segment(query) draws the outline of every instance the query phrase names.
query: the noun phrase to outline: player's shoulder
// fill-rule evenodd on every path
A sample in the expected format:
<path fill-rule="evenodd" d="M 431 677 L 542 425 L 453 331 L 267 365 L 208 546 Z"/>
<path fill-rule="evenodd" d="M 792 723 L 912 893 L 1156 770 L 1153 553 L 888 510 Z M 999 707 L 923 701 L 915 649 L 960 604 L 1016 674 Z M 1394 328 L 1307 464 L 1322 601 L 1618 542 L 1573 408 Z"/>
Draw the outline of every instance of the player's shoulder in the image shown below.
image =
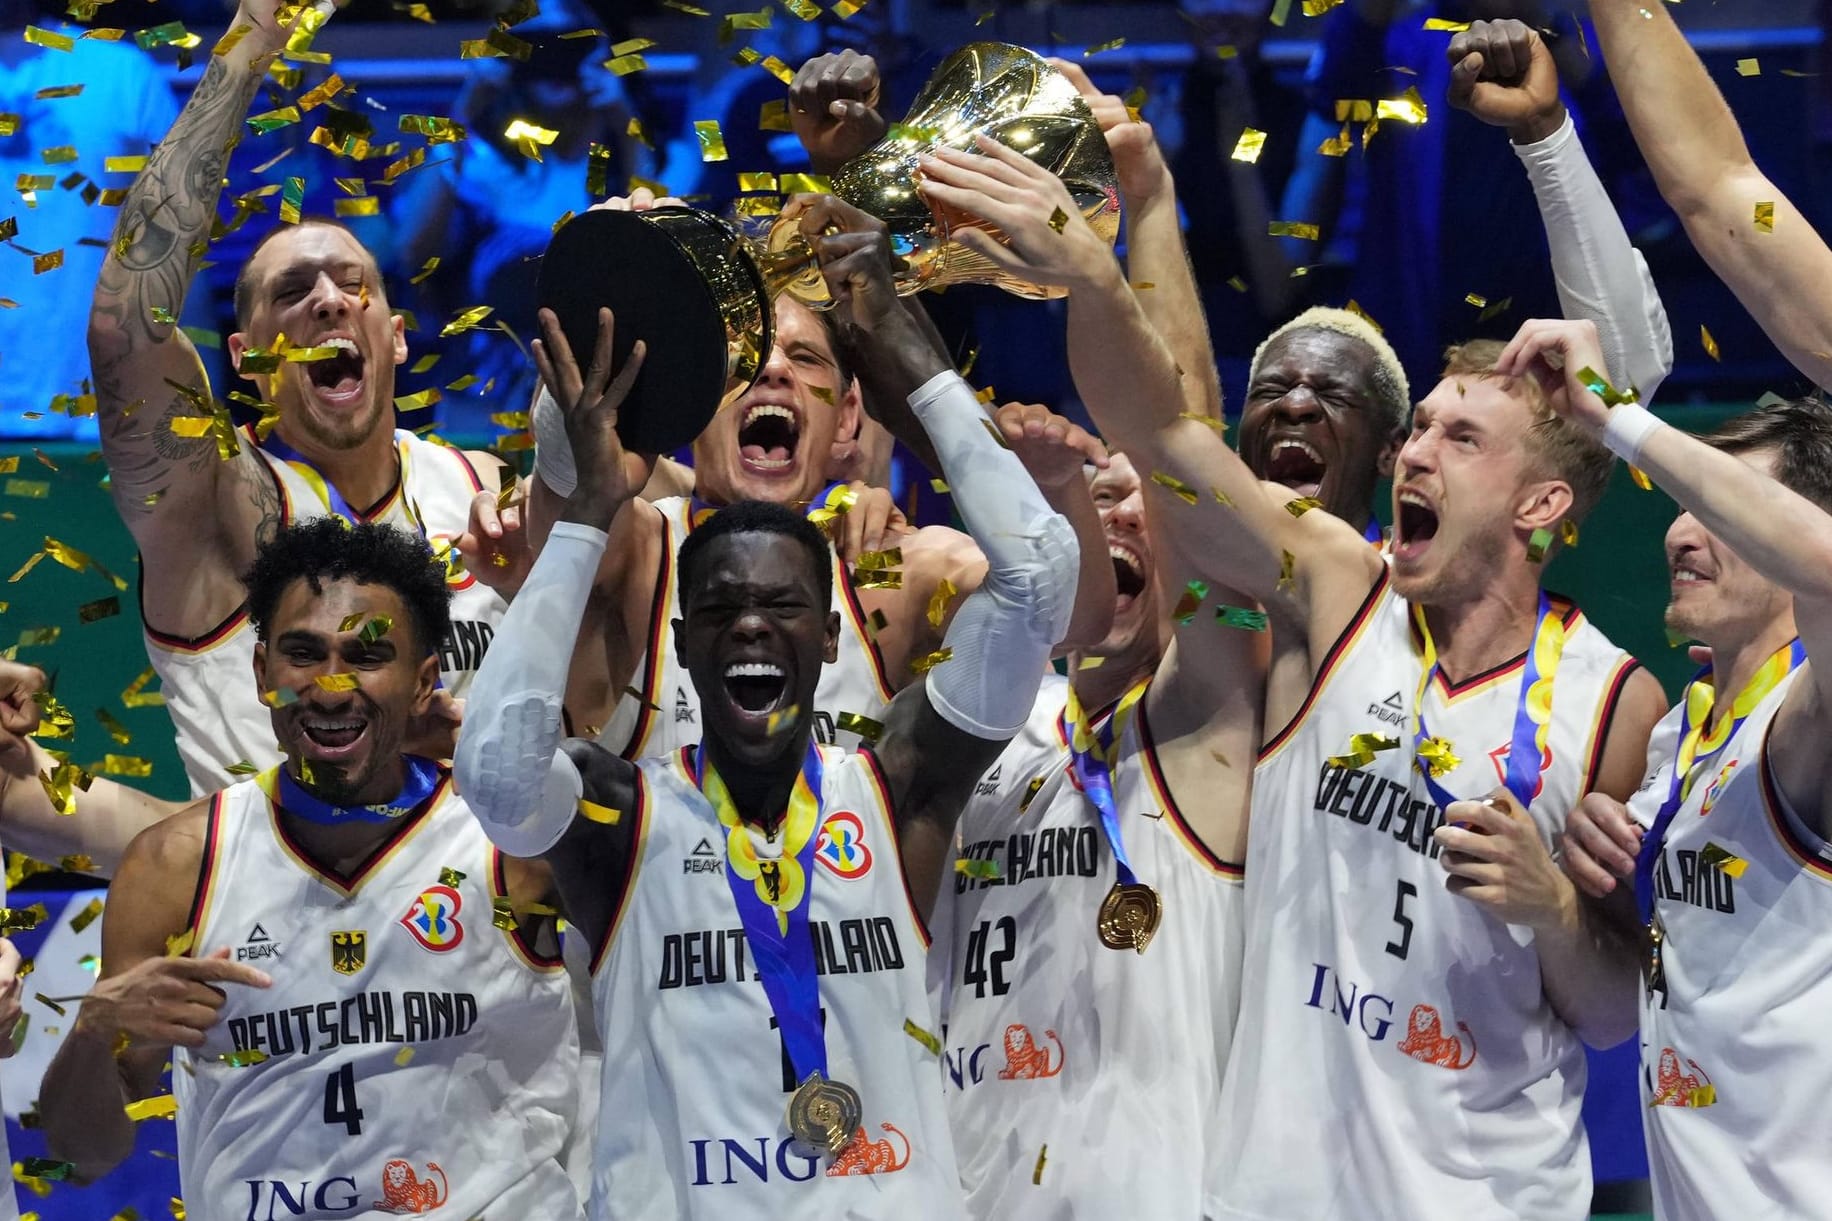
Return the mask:
<path fill-rule="evenodd" d="M 227 795 L 240 785 L 199 799 L 183 809 L 144 828 L 130 842 L 122 861 L 121 872 L 127 872 L 130 868 L 180 876 L 192 875 L 210 847 L 212 821 Z"/>

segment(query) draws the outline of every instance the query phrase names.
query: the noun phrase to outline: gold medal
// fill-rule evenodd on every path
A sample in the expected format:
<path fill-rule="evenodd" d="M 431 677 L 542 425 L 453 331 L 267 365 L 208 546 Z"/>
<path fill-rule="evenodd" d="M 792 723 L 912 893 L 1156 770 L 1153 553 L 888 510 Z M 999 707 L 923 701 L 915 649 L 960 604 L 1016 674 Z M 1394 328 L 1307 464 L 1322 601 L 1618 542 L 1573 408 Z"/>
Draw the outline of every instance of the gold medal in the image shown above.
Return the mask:
<path fill-rule="evenodd" d="M 824 1078 L 818 1071 L 802 1082 L 790 1098 L 787 1114 L 787 1124 L 796 1143 L 809 1155 L 837 1155 L 861 1128 L 862 1106 L 859 1094 L 851 1086 Z"/>
<path fill-rule="evenodd" d="M 1108 948 L 1118 950 L 1132 949 L 1142 954 L 1154 935 L 1161 920 L 1162 906 L 1159 896 L 1150 886 L 1138 882 L 1124 884 L 1116 882 L 1102 902 L 1098 919 L 1098 933 L 1101 943 Z"/>

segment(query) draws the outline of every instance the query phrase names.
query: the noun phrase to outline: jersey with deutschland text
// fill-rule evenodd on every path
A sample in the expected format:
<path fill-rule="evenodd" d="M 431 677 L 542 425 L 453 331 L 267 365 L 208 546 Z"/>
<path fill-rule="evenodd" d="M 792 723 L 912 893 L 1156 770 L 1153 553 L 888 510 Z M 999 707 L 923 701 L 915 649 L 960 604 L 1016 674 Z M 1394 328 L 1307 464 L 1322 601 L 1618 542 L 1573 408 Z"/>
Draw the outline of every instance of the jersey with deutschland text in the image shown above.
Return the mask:
<path fill-rule="evenodd" d="M 1407 605 L 1383 572 L 1350 626 L 1324 659 L 1301 712 L 1261 751 L 1252 800 L 1245 970 L 1237 1038 L 1224 1089 L 1224 1125 L 1218 1140 L 1224 1217 L 1274 1221 L 1354 1216 L 1462 1221 L 1474 1217 L 1582 1218 L 1590 1205 L 1590 1171 L 1579 1109 L 1585 1078 L 1584 1049 L 1545 999 L 1532 931 L 1503 923 L 1449 890 L 1433 833 L 1444 819 L 1414 767 L 1407 735 L 1424 664 Z M 1618 698 L 1635 665 L 1568 602 L 1552 599 L 1568 635 L 1552 684 L 1550 730 L 1530 814 L 1548 846 L 1593 778 Z M 1524 658 L 1453 686 L 1439 674 L 1425 695 L 1426 725 L 1461 761 L 1439 780 L 1456 797 L 1478 799 L 1501 786 L 1518 705 Z M 1403 739 L 1360 768 L 1344 765 L 1355 734 Z"/>
<path fill-rule="evenodd" d="M 810 875 L 810 921 L 830 1076 L 857 1089 L 863 1106 L 862 1124 L 836 1159 L 801 1155 L 786 1126 L 786 1109 L 795 1081 L 725 875 L 725 830 L 697 787 L 692 749 L 640 762 L 633 866 L 596 963 L 594 989 L 604 1054 L 591 1212 L 598 1221 L 810 1216 L 892 1220 L 960 1217 L 959 1184 L 933 1055 L 905 1026 L 936 1030 L 925 988 L 926 933 L 906 888 L 887 797 L 873 756 L 825 747 L 821 817 Z M 753 835 L 762 856 L 770 851 L 761 833 Z"/>
<path fill-rule="evenodd" d="M 252 674 L 254 635 L 244 607 L 211 632 L 190 641 L 144 629 L 149 660 L 158 676 L 177 735 L 177 747 L 195 796 L 211 793 L 238 780 L 228 769 L 239 762 L 263 768 L 277 764 L 281 756 L 274 739 L 270 709 L 261 703 Z M 384 501 L 355 515 L 361 520 L 387 523 L 423 535 L 442 558 L 449 556 L 447 584 L 451 592 L 451 631 L 439 649 L 442 682 L 453 695 L 462 699 L 507 607 L 505 600 L 463 568 L 451 546 L 467 530 L 471 501 L 483 485 L 466 454 L 456 449 L 422 440 L 409 431 L 395 431 L 400 477 Z M 285 460 L 258 447 L 251 429 L 243 431 L 242 441 L 266 467 L 280 498 L 282 524 L 326 515 L 330 502 L 323 477 L 303 463 Z"/>
<path fill-rule="evenodd" d="M 941 902 L 952 906 L 952 966 L 943 1081 L 970 1215 L 988 1221 L 1025 1218 L 1198 1218 L 1214 1212 L 1208 1173 L 1215 1167 L 1221 1081 L 1233 1035 L 1242 955 L 1242 869 L 1214 857 L 1191 833 L 1159 774 L 1142 699 L 1121 731 L 1111 781 L 1127 854 L 1140 881 L 1156 889 L 1162 901 L 1162 923 L 1143 953 L 1109 950 L 1097 939 L 1097 913 L 1116 876 L 1096 809 L 1071 772 L 1062 681 L 1046 683 L 1047 717 L 1035 716 L 983 778 L 960 823 L 962 857 L 997 868 L 954 873 Z"/>
<path fill-rule="evenodd" d="M 1825 1058 L 1824 1033 L 1832 1002 L 1832 948 L 1822 934 L 1832 920 L 1832 849 L 1790 809 L 1775 786 L 1769 761 L 1771 726 L 1792 684 L 1812 679 L 1797 672 L 1766 695 L 1723 748 L 1696 763 L 1691 787 L 1669 826 L 1654 872 L 1655 910 L 1663 930 L 1656 987 L 1643 990 L 1641 1086 L 1656 1214 L 1667 1218 L 1799 1218 L 1825 1214 L 1824 1169 L 1832 1152 L 1819 1104 L 1832 1090 L 1832 1067 Z M 1681 707 L 1671 711 L 1650 752 L 1650 780 L 1629 804 L 1638 821 L 1650 825 L 1669 790 Z"/>
<path fill-rule="evenodd" d="M 195 956 L 224 948 L 272 976 L 271 988 L 228 987 L 220 1019 L 197 1050 L 174 1049 L 180 1175 L 189 1215 L 201 1221 L 419 1213 L 456 1217 L 579 1218 L 584 1210 L 557 1159 L 575 1113 L 578 1058 L 574 1013 L 561 963 L 539 956 L 515 931 L 493 927 L 493 903 L 505 895 L 503 862 L 445 775 L 434 795 L 400 820 L 371 858 L 347 878 L 313 865 L 287 835 L 270 798 L 275 772 L 224 789 L 213 799 L 193 920 Z"/>
<path fill-rule="evenodd" d="M 689 674 L 679 661 L 673 624 L 682 614 L 677 587 L 676 556 L 682 543 L 695 524 L 693 503 L 686 497 L 672 497 L 653 502 L 662 515 L 665 534 L 646 653 L 636 668 L 632 689 L 622 695 L 609 723 L 598 735 L 599 743 L 631 760 L 660 756 L 699 742 L 703 735 L 699 699 Z M 824 666 L 815 691 L 815 730 L 818 741 L 856 750 L 862 741 L 855 732 L 838 727 L 842 712 L 880 720 L 894 693 L 845 565 L 835 557 L 833 567 L 832 609 L 841 615 L 837 660 Z"/>

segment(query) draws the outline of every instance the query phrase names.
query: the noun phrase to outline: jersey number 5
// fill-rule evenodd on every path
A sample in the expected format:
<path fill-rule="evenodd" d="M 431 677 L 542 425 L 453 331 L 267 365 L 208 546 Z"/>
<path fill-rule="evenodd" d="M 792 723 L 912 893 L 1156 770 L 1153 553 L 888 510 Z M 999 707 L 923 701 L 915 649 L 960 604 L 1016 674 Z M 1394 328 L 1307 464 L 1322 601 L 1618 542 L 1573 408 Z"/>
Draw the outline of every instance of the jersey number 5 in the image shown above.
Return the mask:
<path fill-rule="evenodd" d="M 1414 927 L 1414 920 L 1405 911 L 1407 899 L 1417 896 L 1417 888 L 1409 881 L 1399 880 L 1393 918 L 1400 931 L 1396 941 L 1390 941 L 1385 947 L 1386 952 L 1402 960 L 1407 958 Z"/>
<path fill-rule="evenodd" d="M 326 1082 L 323 1120 L 328 1125 L 342 1124 L 350 1136 L 360 1135 L 363 1112 L 357 1104 L 355 1095 L 353 1065 L 346 1063 L 339 1069 L 329 1074 Z"/>

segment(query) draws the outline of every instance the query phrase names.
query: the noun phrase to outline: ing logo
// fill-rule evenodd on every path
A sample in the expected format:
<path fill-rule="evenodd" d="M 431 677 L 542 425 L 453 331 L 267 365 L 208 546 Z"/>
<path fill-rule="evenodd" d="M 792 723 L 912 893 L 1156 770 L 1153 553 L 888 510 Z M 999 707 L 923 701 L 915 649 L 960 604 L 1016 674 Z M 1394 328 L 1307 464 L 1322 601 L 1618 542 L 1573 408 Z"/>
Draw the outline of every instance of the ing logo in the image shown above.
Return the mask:
<path fill-rule="evenodd" d="M 1413 1007 L 1409 1018 L 1407 1034 L 1396 1047 L 1400 1052 L 1418 1061 L 1455 1070 L 1467 1069 L 1474 1062 L 1477 1053 L 1475 1037 L 1466 1023 L 1460 1021 L 1455 1024 L 1461 1035 L 1445 1034 L 1439 1012 L 1431 1005 L 1419 1004 Z M 1465 1056 L 1463 1036 L 1467 1036 L 1468 1044 Z"/>
<path fill-rule="evenodd" d="M 1052 1078 L 1061 1072 L 1066 1059 L 1064 1048 L 1056 1030 L 1046 1029 L 1043 1037 L 1054 1042 L 1056 1049 L 1055 1061 L 1052 1066 L 1049 1046 L 1036 1040 L 1027 1026 L 1014 1023 L 1006 1027 L 1003 1043 L 1007 1062 L 997 1075 L 1003 1080 Z"/>

